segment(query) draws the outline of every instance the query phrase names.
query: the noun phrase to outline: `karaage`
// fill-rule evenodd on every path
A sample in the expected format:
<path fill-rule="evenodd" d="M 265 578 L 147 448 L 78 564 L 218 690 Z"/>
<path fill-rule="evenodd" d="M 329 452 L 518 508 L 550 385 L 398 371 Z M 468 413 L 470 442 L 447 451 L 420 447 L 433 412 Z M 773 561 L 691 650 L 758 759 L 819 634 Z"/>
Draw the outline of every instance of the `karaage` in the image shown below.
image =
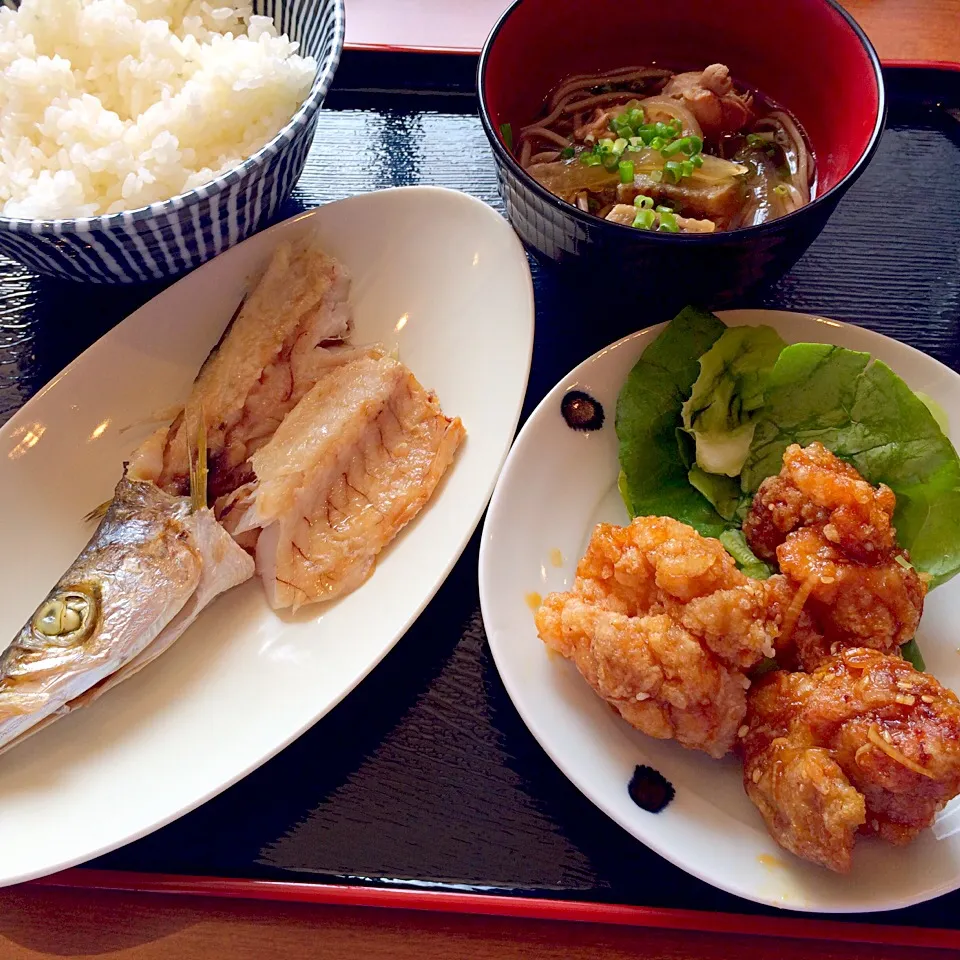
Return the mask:
<path fill-rule="evenodd" d="M 762 482 L 742 528 L 754 553 L 767 560 L 776 559 L 782 574 L 793 584 L 822 641 L 808 633 L 778 647 L 778 656 L 785 665 L 813 669 L 824 658 L 846 646 L 864 646 L 891 653 L 914 636 L 922 611 L 927 586 L 910 564 L 908 554 L 898 546 L 892 521 L 896 497 L 887 486 L 872 487 L 858 472 L 817 442 L 803 449 L 794 444 L 784 452 L 782 472 Z"/>
<path fill-rule="evenodd" d="M 793 592 L 781 576 L 763 582 L 745 577 L 718 540 L 704 538 L 690 527 L 670 518 L 640 517 L 626 527 L 598 524 L 579 566 L 572 592 L 547 595 L 535 617 L 541 640 L 574 662 L 589 684 L 631 724 L 651 737 L 676 739 L 681 744 L 720 758 L 732 747 L 746 711 L 747 670 L 774 653 L 774 643 L 786 626 L 795 631 L 802 615 L 794 611 Z"/>
<path fill-rule="evenodd" d="M 841 873 L 849 871 L 856 834 L 869 833 L 895 844 L 906 844 L 932 823 L 936 812 L 960 792 L 960 702 L 955 694 L 902 659 L 865 648 L 849 648 L 827 660 L 812 673 L 773 672 L 760 679 L 749 692 L 747 717 L 740 738 L 745 788 L 777 842 L 796 855 Z"/>

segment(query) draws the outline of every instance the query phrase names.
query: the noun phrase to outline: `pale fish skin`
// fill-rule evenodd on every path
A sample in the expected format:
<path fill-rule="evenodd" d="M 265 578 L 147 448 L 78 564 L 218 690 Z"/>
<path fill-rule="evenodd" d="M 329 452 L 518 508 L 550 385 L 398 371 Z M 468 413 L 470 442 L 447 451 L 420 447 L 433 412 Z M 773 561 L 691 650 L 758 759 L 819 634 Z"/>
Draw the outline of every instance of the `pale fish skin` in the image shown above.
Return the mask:
<path fill-rule="evenodd" d="M 215 596 L 251 578 L 255 563 L 218 524 L 209 508 L 192 511 L 190 498 L 170 496 L 150 482 L 123 478 L 94 536 L 0 658 L 0 750 L 5 749 L 78 706 L 82 706 L 141 668 L 170 646 Z"/>

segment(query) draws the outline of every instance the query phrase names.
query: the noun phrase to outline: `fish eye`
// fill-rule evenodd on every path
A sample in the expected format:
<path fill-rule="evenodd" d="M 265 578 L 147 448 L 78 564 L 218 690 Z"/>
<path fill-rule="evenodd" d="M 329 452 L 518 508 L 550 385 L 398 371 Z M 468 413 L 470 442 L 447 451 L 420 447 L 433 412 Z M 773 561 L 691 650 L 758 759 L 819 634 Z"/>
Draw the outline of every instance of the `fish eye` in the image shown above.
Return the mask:
<path fill-rule="evenodd" d="M 35 633 L 50 641 L 55 641 L 64 645 L 70 645 L 83 641 L 91 632 L 96 620 L 97 605 L 95 598 L 88 593 L 77 589 L 63 591 L 47 599 L 35 613 L 32 624 Z"/>

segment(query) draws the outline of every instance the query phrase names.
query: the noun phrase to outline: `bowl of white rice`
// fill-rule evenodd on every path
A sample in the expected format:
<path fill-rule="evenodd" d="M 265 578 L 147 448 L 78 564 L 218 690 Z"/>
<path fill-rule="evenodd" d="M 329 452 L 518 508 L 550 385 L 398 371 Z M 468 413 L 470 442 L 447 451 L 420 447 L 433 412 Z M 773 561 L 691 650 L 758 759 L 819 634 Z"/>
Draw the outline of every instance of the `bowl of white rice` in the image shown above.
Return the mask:
<path fill-rule="evenodd" d="M 315 130 L 318 113 L 339 61 L 344 39 L 345 0 L 0 0 L 0 252 L 39 273 L 88 282 L 127 283 L 169 278 L 197 266 L 265 226 L 300 176 Z"/>

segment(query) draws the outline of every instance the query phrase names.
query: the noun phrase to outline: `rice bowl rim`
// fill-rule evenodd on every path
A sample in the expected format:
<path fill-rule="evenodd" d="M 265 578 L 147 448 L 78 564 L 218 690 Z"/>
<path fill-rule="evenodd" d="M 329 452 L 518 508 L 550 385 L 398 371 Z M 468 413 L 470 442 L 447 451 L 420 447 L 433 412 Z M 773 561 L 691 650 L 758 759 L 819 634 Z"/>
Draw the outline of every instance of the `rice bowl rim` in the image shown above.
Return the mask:
<path fill-rule="evenodd" d="M 129 210 L 77 218 L 33 219 L 0 215 L 0 228 L 20 234 L 80 234 L 130 225 L 180 211 L 198 202 L 220 194 L 238 182 L 251 171 L 264 165 L 280 153 L 317 112 L 330 87 L 341 57 L 345 38 L 345 0 L 321 0 L 332 5 L 334 18 L 332 45 L 317 69 L 310 92 L 288 122 L 265 144 L 253 154 L 223 173 L 201 185 L 164 200 Z"/>

